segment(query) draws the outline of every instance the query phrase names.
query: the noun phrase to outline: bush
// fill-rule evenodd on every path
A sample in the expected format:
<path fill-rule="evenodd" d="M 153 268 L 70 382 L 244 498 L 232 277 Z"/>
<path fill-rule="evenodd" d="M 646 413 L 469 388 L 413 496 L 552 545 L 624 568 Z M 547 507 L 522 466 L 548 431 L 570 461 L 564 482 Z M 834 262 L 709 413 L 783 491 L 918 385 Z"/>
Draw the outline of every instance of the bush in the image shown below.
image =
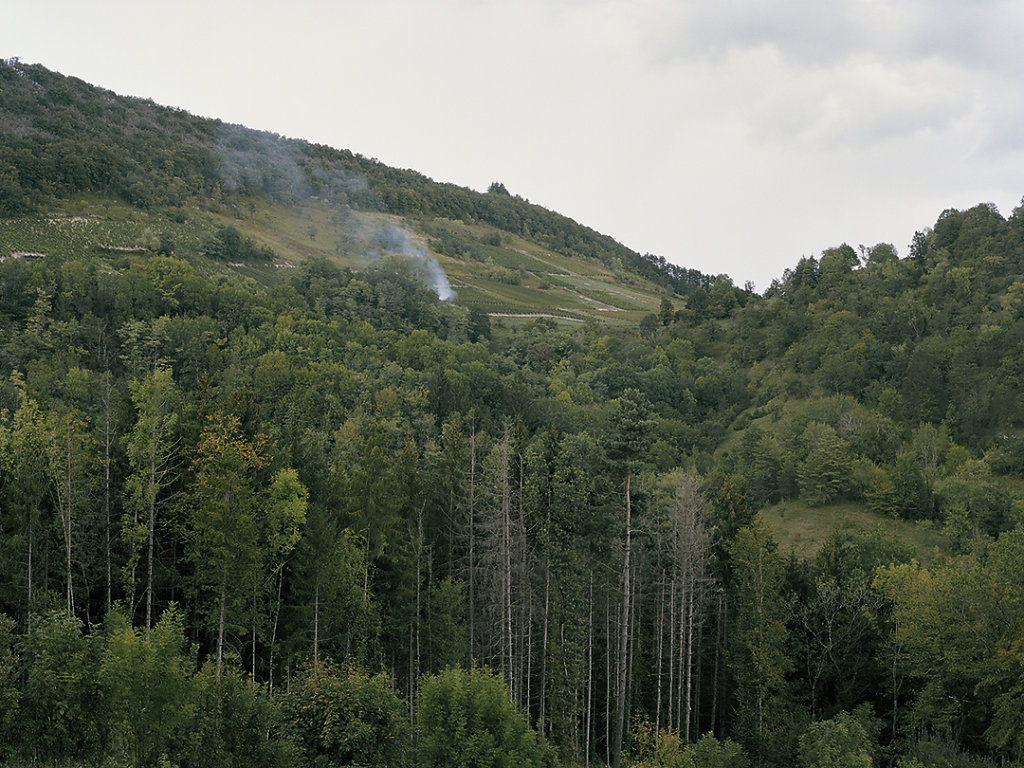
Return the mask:
<path fill-rule="evenodd" d="M 435 675 L 424 676 L 418 697 L 417 746 L 419 765 L 423 768 L 538 768 L 557 765 L 554 751 L 539 739 L 536 733 L 529 725 L 525 714 L 516 710 L 509 701 L 507 689 L 501 679 L 492 673 L 478 669 L 471 670 L 449 669 Z"/>
<path fill-rule="evenodd" d="M 123 753 L 131 765 L 152 765 L 181 749 L 187 740 L 186 731 L 192 706 L 192 674 L 195 668 L 194 655 L 187 650 L 180 613 L 173 607 L 166 609 L 147 639 L 142 631 L 132 626 L 123 614 L 115 612 L 109 614 L 105 623 L 105 649 L 99 677 L 107 693 L 111 732 L 110 753 Z"/>
<path fill-rule="evenodd" d="M 319 766 L 380 766 L 384 768 L 404 765 L 409 742 L 409 730 L 403 703 L 393 690 L 391 679 L 382 674 L 370 676 L 362 670 L 350 667 L 344 670 L 327 663 L 305 670 L 283 702 L 286 725 L 302 755 L 301 764 Z"/>
<path fill-rule="evenodd" d="M 966 752 L 949 737 L 926 736 L 914 743 L 903 756 L 897 760 L 897 768 L 998 768 L 1021 768 L 1022 763 L 1018 761 L 995 760 L 987 757 Z"/>
<path fill-rule="evenodd" d="M 870 736 L 857 717 L 846 712 L 843 712 L 829 720 L 812 723 L 801 737 L 799 750 L 800 764 L 806 768 L 871 768 L 872 762 L 871 751 L 873 747 Z"/>
<path fill-rule="evenodd" d="M 212 663 L 207 663 L 193 679 L 195 690 L 195 704 L 192 720 L 188 728 L 188 742 L 179 758 L 181 768 L 215 766 L 222 768 L 282 768 L 299 764 L 293 746 L 282 731 L 280 709 L 260 685 L 253 683 L 245 673 L 234 667 L 225 667 L 219 681 Z"/>
<path fill-rule="evenodd" d="M 89 761 L 102 753 L 107 713 L 106 701 L 95 672 L 98 666 L 101 645 L 96 636 L 83 635 L 81 621 L 68 615 L 63 609 L 55 608 L 32 617 L 32 624 L 24 644 L 24 658 L 26 674 L 21 704 L 23 737 L 30 752 L 43 762 Z"/>
<path fill-rule="evenodd" d="M 718 741 L 711 733 L 704 734 L 697 742 L 684 745 L 678 736 L 668 731 L 656 731 L 649 721 L 644 720 L 635 724 L 631 735 L 630 768 L 747 768 L 749 762 L 742 747 L 731 740 Z"/>

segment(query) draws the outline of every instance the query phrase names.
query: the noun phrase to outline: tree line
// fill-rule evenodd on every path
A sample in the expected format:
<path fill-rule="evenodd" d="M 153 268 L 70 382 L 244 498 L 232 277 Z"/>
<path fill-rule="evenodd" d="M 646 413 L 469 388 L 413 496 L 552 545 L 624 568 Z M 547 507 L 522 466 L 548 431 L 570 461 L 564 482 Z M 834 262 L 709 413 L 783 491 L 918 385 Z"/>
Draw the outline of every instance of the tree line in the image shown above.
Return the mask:
<path fill-rule="evenodd" d="M 900 441 L 901 427 L 850 395 L 820 395 L 747 425 L 756 386 L 736 363 L 698 355 L 711 322 L 731 332 L 751 303 L 720 320 L 668 315 L 652 335 L 589 326 L 567 332 L 540 321 L 470 342 L 467 310 L 440 303 L 410 275 L 384 267 L 357 275 L 314 261 L 275 286 L 202 272 L 188 260 L 158 255 L 121 260 L 15 259 L 0 265 L 5 295 L 0 430 L 4 644 L 5 749 L 13 760 L 190 761 L 210 752 L 282 765 L 328 747 L 297 732 L 313 707 L 368 700 L 360 715 L 396 737 L 358 759 L 377 765 L 423 753 L 424 724 L 437 715 L 427 690 L 498 690 L 507 707 L 478 722 L 513 722 L 538 759 L 585 765 L 721 758 L 734 764 L 787 765 L 845 733 L 856 735 L 854 753 L 910 765 L 929 749 L 1019 754 L 1017 538 L 1015 490 L 950 436 L 948 425 L 923 424 Z M 835 536 L 809 561 L 780 552 L 755 511 L 781 497 L 823 504 L 859 495 L 887 514 L 934 517 L 936 505 L 961 534 L 962 555 L 926 570 L 908 545 L 881 535 Z M 1006 496 L 1003 517 L 986 528 L 984 488 Z M 907 506 L 911 481 L 919 483 L 930 506 Z M 94 697 L 112 702 L 97 719 Z"/>

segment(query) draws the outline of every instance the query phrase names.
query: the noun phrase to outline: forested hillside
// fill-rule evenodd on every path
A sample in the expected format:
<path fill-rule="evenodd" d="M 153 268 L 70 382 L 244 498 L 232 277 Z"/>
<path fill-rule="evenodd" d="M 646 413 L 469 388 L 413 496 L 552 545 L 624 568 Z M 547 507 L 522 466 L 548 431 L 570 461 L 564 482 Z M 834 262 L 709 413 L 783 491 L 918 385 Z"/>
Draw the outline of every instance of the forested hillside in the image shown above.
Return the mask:
<path fill-rule="evenodd" d="M 446 185 L 342 151 L 263 134 L 112 94 L 34 65 L 0 62 L 0 760 L 13 765 L 312 765 L 961 766 L 1020 765 L 1024 740 L 1024 207 L 1005 217 L 989 205 L 943 212 L 901 259 L 892 245 L 839 246 L 799 262 L 761 295 L 627 248 L 493 185 L 485 194 Z M 456 296 L 443 294 L 434 265 L 452 280 Z"/>

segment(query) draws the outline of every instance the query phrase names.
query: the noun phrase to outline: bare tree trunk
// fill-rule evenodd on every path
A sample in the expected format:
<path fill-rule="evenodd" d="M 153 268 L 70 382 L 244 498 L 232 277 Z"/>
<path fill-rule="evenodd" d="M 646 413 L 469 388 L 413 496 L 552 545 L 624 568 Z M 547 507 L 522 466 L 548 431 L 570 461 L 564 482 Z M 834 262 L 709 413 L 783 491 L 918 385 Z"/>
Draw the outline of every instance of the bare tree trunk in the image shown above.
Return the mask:
<path fill-rule="evenodd" d="M 269 655 L 269 690 L 273 693 L 274 683 L 274 660 L 276 645 L 276 638 L 281 607 L 281 601 L 283 577 L 283 568 L 278 570 L 277 591 L 277 595 L 275 604 Z"/>
<path fill-rule="evenodd" d="M 468 511 L 469 518 L 468 523 L 468 621 L 469 627 L 468 658 L 469 666 L 472 667 L 475 657 L 475 573 L 476 569 L 475 558 L 475 490 L 476 466 L 476 434 L 474 425 L 470 438 L 470 473 Z"/>
<path fill-rule="evenodd" d="M 518 519 L 516 520 L 514 556 L 514 560 L 517 564 L 516 573 L 518 577 L 519 608 L 518 613 L 520 626 L 517 672 L 518 672 L 517 687 L 519 706 L 529 713 L 531 708 L 532 631 L 533 603 L 529 576 L 530 564 L 528 560 L 524 500 L 524 474 L 523 457 L 521 453 L 516 454 L 518 479 L 517 500 Z"/>
<path fill-rule="evenodd" d="M 684 743 L 690 743 L 690 730 L 692 714 L 692 660 L 693 656 L 694 592 L 692 584 L 687 597 L 687 626 L 686 653 L 685 714 L 686 720 L 684 730 Z"/>
<path fill-rule="evenodd" d="M 585 720 L 584 753 L 584 768 L 590 767 L 593 697 L 593 574 L 592 570 L 588 572 L 589 587 L 588 616 L 587 661 L 587 678 Z"/>
<path fill-rule="evenodd" d="M 668 703 L 667 727 L 669 731 L 674 730 L 676 725 L 675 719 L 676 707 L 675 708 L 676 690 L 675 684 L 677 643 L 676 622 L 676 571 L 674 567 L 670 585 L 669 608 L 669 676 L 667 697 Z"/>
<path fill-rule="evenodd" d="M 639 600 L 638 595 L 642 594 L 642 585 L 644 573 L 643 566 L 643 561 L 638 559 L 634 567 L 634 572 L 631 601 L 628 649 L 626 661 L 626 693 L 625 700 L 627 704 L 632 701 L 634 660 L 636 656 L 640 634 L 637 630 L 639 609 Z M 623 723 L 623 730 L 629 727 L 628 712 Z"/>
<path fill-rule="evenodd" d="M 662 580 L 658 590 L 658 605 L 657 609 L 658 619 L 657 641 L 656 650 L 657 660 L 656 683 L 655 728 L 656 747 L 660 740 L 661 722 L 662 688 L 663 662 L 664 607 L 664 581 Z"/>
<path fill-rule="evenodd" d="M 112 558 L 111 535 L 110 507 L 111 485 L 112 408 L 111 404 L 112 392 L 110 371 L 106 370 L 104 377 L 104 383 L 101 395 L 104 411 L 104 526 L 106 579 L 105 600 L 105 612 L 109 614 L 112 604 Z"/>
<path fill-rule="evenodd" d="M 606 643 L 605 656 L 606 663 L 605 676 L 605 752 L 606 764 L 611 764 L 612 726 L 612 693 L 613 679 L 611 665 L 611 660 L 613 652 L 613 641 L 610 622 L 611 611 L 610 590 L 606 591 L 605 630 Z"/>
<path fill-rule="evenodd" d="M 627 687 L 628 648 L 631 598 L 631 473 L 626 474 L 626 495 L 625 548 L 624 554 L 622 624 L 620 629 L 618 663 L 618 688 L 616 692 L 615 733 L 611 764 L 613 768 L 619 768 L 624 727 Z"/>
<path fill-rule="evenodd" d="M 724 733 L 723 723 L 718 721 L 723 717 L 724 707 L 719 708 L 718 703 L 720 699 L 724 700 L 725 694 L 721 690 L 721 663 L 722 650 L 727 638 L 726 629 L 727 609 L 723 594 L 719 591 L 718 600 L 718 611 L 716 631 L 716 639 L 714 669 L 714 682 L 712 700 L 712 714 L 711 719 L 712 727 L 716 734 Z"/>
<path fill-rule="evenodd" d="M 676 628 L 677 634 L 677 676 L 675 693 L 677 718 L 676 727 L 676 733 L 681 736 L 684 731 L 684 711 L 685 665 L 685 657 L 686 649 L 685 645 L 686 615 L 685 608 L 688 592 L 688 585 L 686 581 L 686 575 L 684 572 L 680 586 L 680 596 L 678 608 L 678 620 Z"/>
<path fill-rule="evenodd" d="M 678 672 L 675 691 L 677 720 L 677 732 L 686 744 L 690 741 L 694 722 L 694 662 L 697 624 L 704 594 L 702 584 L 705 579 L 710 543 L 710 535 L 704 522 L 704 513 L 707 503 L 700 491 L 700 477 L 691 471 L 677 488 L 674 500 L 669 509 L 672 526 L 674 561 L 674 572 L 679 581 L 679 596 L 673 607 L 678 609 L 676 650 L 674 656 Z"/>
<path fill-rule="evenodd" d="M 528 714 L 531 712 L 532 704 L 532 661 L 533 657 L 532 644 L 532 629 L 533 611 L 534 607 L 532 597 L 527 594 L 528 604 L 528 608 L 525 629 L 526 636 L 525 651 L 525 694 L 522 705 Z M 521 691 L 524 686 L 521 683 L 520 687 Z"/>
<path fill-rule="evenodd" d="M 515 702 L 515 691 L 513 675 L 512 580 L 510 498 L 508 466 L 509 437 L 507 426 L 501 446 L 501 509 L 502 531 L 501 540 L 503 576 L 504 582 L 502 586 L 504 615 L 503 620 L 503 669 L 507 669 L 510 701 Z"/>
<path fill-rule="evenodd" d="M 550 563 L 545 563 L 545 582 L 544 605 L 542 636 L 540 684 L 539 719 L 540 730 L 542 734 L 546 734 L 546 724 L 545 720 L 546 710 L 546 687 L 547 657 L 549 622 L 550 590 Z"/>
<path fill-rule="evenodd" d="M 146 636 L 148 640 L 152 624 L 153 588 L 155 525 L 155 499 L 151 495 L 149 507 L 148 529 L 147 582 L 146 623 Z M 156 468 L 154 463 L 151 469 L 151 482 L 155 485 L 155 476 Z"/>
<path fill-rule="evenodd" d="M 74 615 L 74 605 L 72 575 L 72 509 L 73 487 L 71 431 L 71 425 L 69 420 L 67 427 L 66 440 L 66 459 L 65 463 L 66 481 L 66 498 L 62 506 L 62 520 L 64 532 L 66 561 L 66 604 L 68 615 Z"/>

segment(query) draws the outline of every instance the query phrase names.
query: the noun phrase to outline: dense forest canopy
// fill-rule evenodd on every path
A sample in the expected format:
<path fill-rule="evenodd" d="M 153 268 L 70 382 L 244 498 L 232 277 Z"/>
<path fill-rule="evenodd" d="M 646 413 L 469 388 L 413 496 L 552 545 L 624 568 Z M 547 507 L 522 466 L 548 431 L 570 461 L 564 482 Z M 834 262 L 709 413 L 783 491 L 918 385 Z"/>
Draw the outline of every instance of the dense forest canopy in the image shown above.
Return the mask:
<path fill-rule="evenodd" d="M 250 765 L 978 766 L 1021 763 L 1024 747 L 1024 207 L 1005 217 L 991 205 L 942 212 L 902 259 L 890 244 L 836 247 L 800 260 L 762 295 L 639 253 L 493 185 L 481 194 L 349 153 L 245 129 L 116 95 L 34 65 L 0 62 L 0 758 L 13 764 Z M 542 311 L 511 319 L 462 297 L 442 302 L 422 266 L 441 256 L 521 289 L 532 273 L 499 260 L 517 252 L 582 291 L 595 264 L 662 298 L 634 322 L 581 320 Z M 365 236 L 366 214 L 401 222 L 400 247 Z M 343 233 L 330 257 L 313 251 L 326 221 Z M 285 236 L 264 222 L 319 214 Z"/>

